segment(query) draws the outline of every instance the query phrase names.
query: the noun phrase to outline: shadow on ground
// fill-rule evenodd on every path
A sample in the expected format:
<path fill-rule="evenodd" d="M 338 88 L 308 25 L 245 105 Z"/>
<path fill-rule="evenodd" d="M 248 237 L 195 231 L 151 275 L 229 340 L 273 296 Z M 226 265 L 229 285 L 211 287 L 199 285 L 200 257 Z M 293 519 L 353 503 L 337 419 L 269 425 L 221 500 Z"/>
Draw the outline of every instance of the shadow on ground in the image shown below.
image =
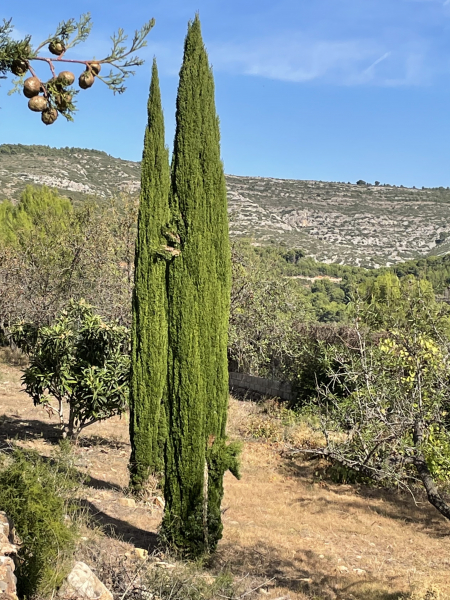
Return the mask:
<path fill-rule="evenodd" d="M 27 440 L 42 439 L 52 444 L 56 444 L 63 438 L 61 426 L 57 423 L 33 419 L 29 419 L 18 416 L 9 416 L 4 414 L 0 416 L 0 449 L 8 447 L 8 440 Z M 125 442 L 110 439 L 97 435 L 91 435 L 87 434 L 83 436 L 81 434 L 76 446 L 80 447 L 99 446 L 116 450 L 124 449 L 130 445 Z"/>
<path fill-rule="evenodd" d="M 15 440 L 23 441 L 41 439 L 52 444 L 57 445 L 62 438 L 62 433 L 58 424 L 50 423 L 44 421 L 27 419 L 13 418 L 2 415 L 0 417 L 0 450 L 9 451 L 13 449 Z M 92 436 L 84 438 L 80 438 L 79 447 L 89 447 L 92 445 L 96 445 L 118 449 L 122 447 L 122 443 L 109 440 L 99 436 Z M 86 484 L 90 487 L 100 490 L 112 490 L 122 492 L 123 490 L 121 486 L 117 484 L 99 479 L 89 475 Z M 42 456 L 43 460 L 52 460 L 50 457 Z M 85 474 L 80 472 L 81 479 L 85 478 Z M 123 447 L 128 446 L 124 442 Z"/>
<path fill-rule="evenodd" d="M 101 528 L 104 533 L 109 536 L 134 545 L 135 547 L 147 549 L 150 553 L 158 549 L 158 538 L 156 534 L 136 527 L 125 521 L 112 517 L 99 509 L 90 501 L 83 499 L 80 502 L 80 506 L 85 509 L 89 516 L 91 521 Z"/>
<path fill-rule="evenodd" d="M 9 446 L 9 440 L 17 440 L 43 439 L 55 445 L 62 437 L 62 432 L 59 424 L 33 419 L 28 419 L 20 417 L 0 415 L 0 449 L 5 448 Z"/>

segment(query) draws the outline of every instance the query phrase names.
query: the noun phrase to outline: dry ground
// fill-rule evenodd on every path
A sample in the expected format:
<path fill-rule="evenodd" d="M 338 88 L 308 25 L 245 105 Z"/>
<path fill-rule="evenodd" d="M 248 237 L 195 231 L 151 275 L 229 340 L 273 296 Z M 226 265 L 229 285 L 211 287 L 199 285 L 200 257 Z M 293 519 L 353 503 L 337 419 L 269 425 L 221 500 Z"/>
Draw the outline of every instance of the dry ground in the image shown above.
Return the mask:
<path fill-rule="evenodd" d="M 228 473 L 225 478 L 224 517 L 224 534 L 217 553 L 207 567 L 212 574 L 227 569 L 249 589 L 264 584 L 255 594 L 266 599 L 315 600 L 394 600 L 418 586 L 436 585 L 440 590 L 440 600 L 450 599 L 450 525 L 425 502 L 416 507 L 410 496 L 356 485 L 340 485 L 318 480 L 315 474 L 320 466 L 317 462 L 288 461 L 280 452 L 281 444 L 244 438 L 241 481 L 237 481 Z M 162 511 L 157 499 L 132 504 L 127 494 L 128 420 L 124 417 L 111 419 L 87 429 L 75 450 L 79 470 L 89 474 L 90 479 L 83 489 L 83 501 L 103 527 L 105 543 L 112 544 L 118 554 L 136 547 L 154 549 Z M 43 455 L 49 455 L 59 437 L 56 419 L 50 418 L 43 409 L 33 407 L 31 400 L 20 390 L 20 368 L 0 361 L 0 448 L 15 442 L 23 446 L 35 449 Z M 248 421 L 259 409 L 256 404 L 230 399 L 230 437 L 241 437 Z M 420 596 L 434 600 L 439 596 Z M 118 535 L 123 542 L 115 541 Z"/>

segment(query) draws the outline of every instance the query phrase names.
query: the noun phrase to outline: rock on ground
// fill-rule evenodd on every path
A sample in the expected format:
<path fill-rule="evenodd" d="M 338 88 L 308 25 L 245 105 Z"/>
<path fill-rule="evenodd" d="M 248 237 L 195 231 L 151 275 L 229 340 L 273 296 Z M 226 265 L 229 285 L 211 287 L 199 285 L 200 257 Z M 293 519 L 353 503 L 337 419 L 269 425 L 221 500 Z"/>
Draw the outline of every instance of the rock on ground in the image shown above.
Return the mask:
<path fill-rule="evenodd" d="M 112 594 L 96 576 L 86 564 L 82 562 L 77 562 L 65 580 L 59 592 L 59 597 L 65 600 L 73 599 L 98 600 L 113 600 Z"/>

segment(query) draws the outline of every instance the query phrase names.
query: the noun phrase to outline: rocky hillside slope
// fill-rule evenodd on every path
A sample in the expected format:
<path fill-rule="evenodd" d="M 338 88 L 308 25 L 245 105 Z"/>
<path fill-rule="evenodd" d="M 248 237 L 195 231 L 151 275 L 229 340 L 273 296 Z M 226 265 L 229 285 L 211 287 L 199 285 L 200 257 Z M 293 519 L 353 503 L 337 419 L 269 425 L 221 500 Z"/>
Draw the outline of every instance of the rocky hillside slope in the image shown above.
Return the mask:
<path fill-rule="evenodd" d="M 259 245 L 274 242 L 301 249 L 321 261 L 364 266 L 381 266 L 432 254 L 442 254 L 450 250 L 450 240 L 441 241 L 450 230 L 450 192 L 448 188 L 421 189 L 386 186 L 235 176 L 229 175 L 227 179 L 231 233 L 235 236 L 252 236 Z M 26 184 L 43 184 L 57 188 L 78 203 L 87 195 L 94 195 L 104 200 L 120 192 L 135 193 L 139 189 L 140 163 L 114 158 L 101 151 L 71 148 L 55 149 L 42 146 L 1 145 L 0 150 L 0 199 L 10 198 L 16 201 Z"/>

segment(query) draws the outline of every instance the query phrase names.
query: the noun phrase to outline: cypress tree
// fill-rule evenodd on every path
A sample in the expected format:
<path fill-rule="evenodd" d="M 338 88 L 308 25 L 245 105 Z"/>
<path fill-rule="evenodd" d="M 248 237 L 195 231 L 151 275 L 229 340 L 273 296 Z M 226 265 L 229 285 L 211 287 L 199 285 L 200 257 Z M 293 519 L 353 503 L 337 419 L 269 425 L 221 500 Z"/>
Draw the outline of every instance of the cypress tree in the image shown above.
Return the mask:
<path fill-rule="evenodd" d="M 213 76 L 202 40 L 200 22 L 197 16 L 188 26 L 178 90 L 170 204 L 174 227 L 180 240 L 181 254 L 168 264 L 168 358 L 167 439 L 165 455 L 165 479 L 164 492 L 166 504 L 162 533 L 166 540 L 188 554 L 194 555 L 214 550 L 222 531 L 220 504 L 223 494 L 223 474 L 228 467 L 237 475 L 236 447 L 226 445 L 225 434 L 228 399 L 227 338 L 231 271 L 225 179 L 220 154 L 219 124 L 215 109 Z"/>
<path fill-rule="evenodd" d="M 167 264 L 165 248 L 167 243 L 163 230 L 169 220 L 169 200 L 170 178 L 168 151 L 165 146 L 164 125 L 157 66 L 154 59 L 148 104 L 148 123 L 146 128 L 141 173 L 141 187 L 135 260 L 135 282 L 133 300 L 131 376 L 130 389 L 130 437 L 131 441 L 130 484 L 138 492 L 150 474 L 163 473 L 163 447 L 165 432 L 164 398 L 167 386 L 167 348 L 168 342 L 166 276 Z"/>

